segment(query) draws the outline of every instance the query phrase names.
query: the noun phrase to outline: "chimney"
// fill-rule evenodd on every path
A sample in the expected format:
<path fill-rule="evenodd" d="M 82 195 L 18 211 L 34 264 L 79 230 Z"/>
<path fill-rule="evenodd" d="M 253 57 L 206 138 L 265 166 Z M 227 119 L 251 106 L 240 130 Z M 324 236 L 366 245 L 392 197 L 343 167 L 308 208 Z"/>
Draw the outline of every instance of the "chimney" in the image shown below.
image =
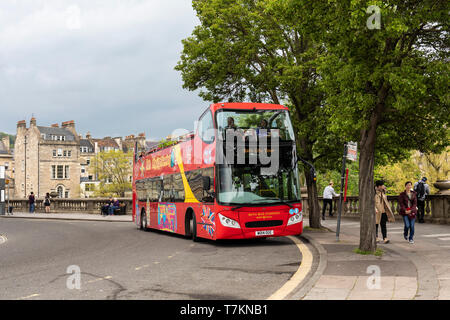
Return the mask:
<path fill-rule="evenodd" d="M 78 135 L 75 129 L 75 124 L 74 120 L 70 120 L 62 123 L 61 127 L 68 130 L 72 132 L 72 134 L 76 137 L 78 137 Z"/>
<path fill-rule="evenodd" d="M 145 139 L 145 133 L 140 133 L 139 136 L 140 138 L 144 137 Z"/>
<path fill-rule="evenodd" d="M 91 139 L 91 135 L 90 132 L 87 132 L 86 137 L 86 139 Z"/>
<path fill-rule="evenodd" d="M 36 126 L 36 118 L 34 117 L 32 117 L 30 121 L 30 128 L 32 126 Z"/>
<path fill-rule="evenodd" d="M 51 127 L 55 128 L 59 128 L 59 124 L 55 123 L 57 124 L 52 124 Z"/>
<path fill-rule="evenodd" d="M 18 121 L 17 126 L 17 128 L 26 128 L 26 121 L 24 120 L 20 120 L 22 121 Z"/>

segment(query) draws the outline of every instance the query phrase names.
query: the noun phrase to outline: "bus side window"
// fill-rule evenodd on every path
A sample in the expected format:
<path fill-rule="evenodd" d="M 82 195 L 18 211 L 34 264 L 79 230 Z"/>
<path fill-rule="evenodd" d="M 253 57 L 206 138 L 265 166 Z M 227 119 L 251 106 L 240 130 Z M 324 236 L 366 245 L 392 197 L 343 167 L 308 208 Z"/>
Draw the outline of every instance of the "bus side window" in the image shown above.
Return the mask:
<path fill-rule="evenodd" d="M 175 201 L 182 202 L 185 200 L 184 186 L 183 183 L 182 179 L 181 174 L 178 173 L 173 175 L 174 194 Z"/>
<path fill-rule="evenodd" d="M 190 186 L 193 193 L 195 197 L 198 201 L 202 201 L 203 195 L 203 185 L 202 174 L 202 170 L 195 170 L 188 172 L 187 177 Z"/>
<path fill-rule="evenodd" d="M 173 182 L 172 176 L 171 176 L 167 175 L 169 176 L 164 176 L 163 183 L 163 187 L 164 191 L 163 196 L 163 201 L 166 202 L 173 202 L 173 185 L 172 180 Z"/>
<path fill-rule="evenodd" d="M 202 176 L 207 177 L 205 176 L 209 177 L 210 181 L 210 189 L 208 190 L 203 190 L 203 184 L 202 187 L 202 191 L 203 195 L 202 196 L 202 201 L 205 202 L 214 202 L 214 198 L 213 194 L 214 190 L 214 168 L 207 168 L 202 170 Z"/>

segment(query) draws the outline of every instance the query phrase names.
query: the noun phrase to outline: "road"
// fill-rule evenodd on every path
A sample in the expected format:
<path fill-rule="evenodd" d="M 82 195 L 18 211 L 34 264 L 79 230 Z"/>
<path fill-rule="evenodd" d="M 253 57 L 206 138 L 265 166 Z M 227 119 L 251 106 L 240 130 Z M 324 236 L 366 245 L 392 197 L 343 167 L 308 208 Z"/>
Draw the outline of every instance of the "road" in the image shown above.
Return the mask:
<path fill-rule="evenodd" d="M 271 238 L 267 240 L 204 242 L 197 243 L 180 236 L 154 231 L 140 231 L 131 223 L 119 222 L 65 221 L 30 219 L 0 219 L 0 234 L 7 237 L 7 241 L 0 244 L 0 299 L 173 299 L 177 300 L 202 299 L 266 299 L 284 285 L 298 269 L 302 258 L 300 251 L 290 238 Z M 76 266 L 81 272 L 80 289 L 69 289 L 67 283 L 74 285 L 73 273 L 68 273 L 68 266 Z"/>

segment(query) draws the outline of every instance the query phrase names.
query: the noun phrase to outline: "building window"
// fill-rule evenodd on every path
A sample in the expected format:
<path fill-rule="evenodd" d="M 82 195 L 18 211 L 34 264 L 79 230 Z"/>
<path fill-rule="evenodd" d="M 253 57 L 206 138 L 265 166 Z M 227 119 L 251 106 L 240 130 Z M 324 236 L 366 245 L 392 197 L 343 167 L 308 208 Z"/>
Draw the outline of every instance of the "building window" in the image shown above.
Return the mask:
<path fill-rule="evenodd" d="M 68 150 L 67 152 L 67 156 L 70 157 L 71 157 L 71 150 Z"/>
<path fill-rule="evenodd" d="M 65 168 L 64 173 L 65 173 L 64 177 L 65 179 L 69 179 L 69 166 L 67 165 L 65 165 Z"/>
<path fill-rule="evenodd" d="M 54 165 L 52 165 L 52 176 L 51 174 L 52 179 L 56 179 L 56 166 Z"/>
<path fill-rule="evenodd" d="M 87 159 L 86 162 L 87 165 L 90 165 L 90 159 Z"/>
<path fill-rule="evenodd" d="M 93 180 L 93 176 L 91 175 L 89 175 L 88 178 L 88 180 L 92 181 Z"/>
<path fill-rule="evenodd" d="M 81 168 L 81 173 L 85 173 L 86 172 L 85 168 Z"/>
<path fill-rule="evenodd" d="M 56 157 L 57 155 L 57 151 L 55 150 L 53 150 L 53 157 Z"/>
<path fill-rule="evenodd" d="M 62 165 L 57 165 L 57 179 L 63 179 L 64 177 L 64 166 Z"/>
<path fill-rule="evenodd" d="M 67 152 L 65 149 L 63 152 L 63 156 L 66 157 L 67 157 Z"/>
<path fill-rule="evenodd" d="M 63 191 L 64 191 L 62 186 L 58 186 L 57 188 L 58 198 L 62 198 L 63 196 Z"/>
<path fill-rule="evenodd" d="M 57 152 L 58 157 L 62 157 L 63 154 L 62 149 L 58 149 Z"/>
<path fill-rule="evenodd" d="M 65 198 L 69 198 L 69 191 L 65 191 Z"/>

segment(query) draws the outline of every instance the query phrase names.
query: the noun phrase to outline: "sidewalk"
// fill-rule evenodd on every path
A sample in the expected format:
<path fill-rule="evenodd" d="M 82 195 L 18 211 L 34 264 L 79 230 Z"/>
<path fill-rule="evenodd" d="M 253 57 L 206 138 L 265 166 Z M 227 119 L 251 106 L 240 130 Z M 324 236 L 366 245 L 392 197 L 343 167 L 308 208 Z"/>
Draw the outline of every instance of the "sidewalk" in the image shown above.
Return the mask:
<path fill-rule="evenodd" d="M 423 299 L 430 300 L 435 299 L 446 300 L 450 299 L 450 255 L 444 248 L 441 253 L 436 253 L 438 249 L 429 244 L 419 240 L 419 244 L 412 245 L 403 240 L 403 236 L 396 233 L 389 244 L 380 244 L 376 246 L 385 252 L 380 256 L 355 254 L 354 250 L 359 247 L 359 220 L 346 220 L 347 227 L 341 227 L 340 242 L 336 238 L 336 219 L 321 222 L 328 230 L 314 230 L 306 228 L 302 236 L 308 239 L 319 251 L 321 268 L 316 271 L 317 280 L 310 290 L 299 299 L 309 300 L 396 300 Z M 433 261 L 430 252 L 437 256 L 441 258 Z M 309 220 L 305 219 L 305 227 Z"/>
<path fill-rule="evenodd" d="M 65 213 L 13 213 L 13 215 L 5 214 L 7 215 L 0 215 L 0 218 L 21 218 L 42 219 L 65 220 L 71 220 L 94 221 L 122 222 L 132 222 L 132 215 L 105 216 L 99 214 Z"/>

